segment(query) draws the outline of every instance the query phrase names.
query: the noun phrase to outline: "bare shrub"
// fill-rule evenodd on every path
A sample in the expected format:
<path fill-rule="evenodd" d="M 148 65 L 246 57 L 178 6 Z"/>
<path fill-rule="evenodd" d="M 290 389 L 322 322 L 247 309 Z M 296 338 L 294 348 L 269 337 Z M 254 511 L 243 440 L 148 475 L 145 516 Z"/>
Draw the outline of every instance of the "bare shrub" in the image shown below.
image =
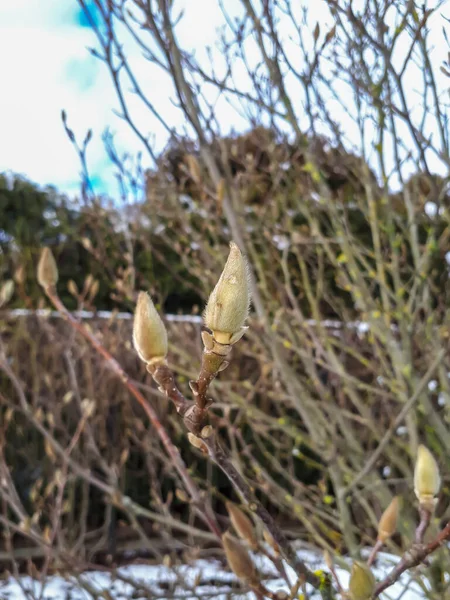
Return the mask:
<path fill-rule="evenodd" d="M 127 230 L 129 281 L 136 282 L 136 247 L 152 252 L 152 239 L 157 239 L 159 256 L 173 276 L 194 287 L 206 302 L 225 263 L 226 244 L 230 238 L 247 257 L 249 266 L 248 292 L 254 300 L 247 333 L 230 352 L 240 329 L 222 331 L 214 320 L 202 331 L 203 350 L 201 368 L 198 330 L 195 344 L 186 336 L 169 338 L 168 363 L 160 351 L 140 351 L 161 394 L 172 402 L 177 414 L 159 412 L 161 397 L 150 399 L 124 369 L 121 349 L 109 346 L 66 311 L 49 279 L 45 291 L 54 305 L 99 353 L 152 424 L 152 437 L 145 426 L 139 441 L 148 474 L 161 467 L 179 492 L 161 490 L 150 510 L 122 493 L 119 480 L 125 464 L 107 460 L 100 478 L 74 459 L 94 413 L 91 403 L 80 404 L 78 425 L 57 445 L 33 414 L 33 426 L 49 443 L 63 473 L 54 483 L 56 508 L 70 473 L 100 490 L 141 536 L 146 535 L 138 518 L 164 522 L 159 534 L 167 542 L 202 540 L 224 546 L 231 569 L 259 596 L 277 597 L 254 572 L 245 537 L 239 541 L 226 532 L 221 500 L 237 500 L 255 528 L 260 551 L 269 555 L 283 581 L 284 560 L 294 568 L 298 579 L 290 597 L 306 582 L 325 599 L 346 595 L 335 575 L 334 563 L 345 567 L 351 559 L 350 598 L 375 598 L 407 572 L 430 599 L 448 594 L 448 541 L 450 534 L 448 499 L 450 366 L 448 362 L 448 150 L 447 101 L 441 83 L 449 68 L 433 59 L 429 26 L 439 20 L 443 3 L 387 2 L 368 0 L 355 7 L 352 2 L 327 0 L 331 25 L 325 32 L 294 4 L 283 0 L 257 2 L 242 0 L 238 20 L 228 19 L 221 38 L 221 62 L 214 71 L 177 43 L 177 12 L 173 2 L 94 2 L 97 17 L 91 21 L 99 43 L 95 51 L 111 73 L 125 119 L 138 135 L 154 163 L 147 173 L 147 202 L 136 208 L 136 224 Z M 171 79 L 189 133 L 173 131 L 136 77 L 121 37 L 126 35 Z M 60 518 L 55 516 L 48 540 L 42 523 L 18 503 L 9 478 L 4 525 L 20 530 L 47 549 L 55 546 Z M 173 139 L 159 158 L 128 106 L 124 87 L 129 84 L 153 117 L 164 124 Z M 220 117 L 206 90 L 214 90 L 238 109 L 248 124 L 248 134 L 222 136 Z M 307 541 L 326 553 L 327 569 L 318 573 L 293 550 L 292 539 Z M 371 568 L 384 544 L 402 558 L 382 580 L 374 579 Z M 30 415 L 22 384 L 4 354 L 1 363 L 25 416 Z M 238 495 L 222 499 L 214 463 L 228 478 Z M 123 185 L 133 180 L 134 173 L 109 147 Z M 171 505 L 174 498 L 189 505 L 189 515 L 173 516 Z M 406 81 L 416 76 L 418 94 L 412 99 Z M 192 447 L 179 452 L 186 430 Z M 135 299 L 135 285 L 118 291 Z M 207 485 L 197 474 L 201 468 L 211 477 Z M 152 297 L 158 299 L 158 281 L 151 283 Z M 167 258 L 175 253 L 182 270 Z M 6 410 L 18 410 L 8 396 Z M 258 58 L 248 61 L 249 46 Z M 87 171 L 84 192 L 90 199 Z M 89 17 L 91 8 L 79 0 Z"/>

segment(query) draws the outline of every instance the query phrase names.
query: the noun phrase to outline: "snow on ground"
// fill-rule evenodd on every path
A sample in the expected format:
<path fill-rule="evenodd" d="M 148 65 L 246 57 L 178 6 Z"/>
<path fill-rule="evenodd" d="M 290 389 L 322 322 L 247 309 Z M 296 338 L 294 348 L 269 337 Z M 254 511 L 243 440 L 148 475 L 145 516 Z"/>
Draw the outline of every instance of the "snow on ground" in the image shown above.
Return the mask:
<path fill-rule="evenodd" d="M 63 578 L 59 576 L 49 577 L 43 584 L 28 577 L 21 577 L 19 581 L 11 577 L 4 581 L 0 581 L 0 600 L 28 600 L 36 598 L 43 600 L 91 600 L 101 596 L 113 600 L 144 599 L 150 597 L 162 600 L 172 598 L 175 593 L 179 599 L 204 599 L 227 600 L 231 598 L 238 600 L 254 598 L 253 593 L 243 594 L 236 591 L 230 595 L 235 580 L 232 574 L 226 571 L 220 563 L 216 561 L 199 560 L 189 565 L 169 568 L 165 566 L 131 565 L 119 568 L 116 574 L 101 572 L 87 572 L 80 575 Z M 396 599 L 409 600 L 422 600 L 426 597 L 416 582 L 411 581 L 411 575 L 405 574 L 402 579 L 381 596 L 382 600 Z M 282 590 L 289 591 L 286 582 L 277 578 L 273 567 L 266 557 L 256 556 L 254 558 L 260 572 L 264 574 L 264 584 L 272 591 Z M 377 579 L 381 579 L 392 567 L 399 558 L 385 554 L 379 554 L 378 567 L 373 570 Z M 315 569 L 325 568 L 318 555 L 308 550 L 299 550 L 299 556 Z M 335 568 L 343 587 L 347 588 L 349 573 L 343 569 Z M 293 585 L 295 579 L 293 571 L 287 567 L 288 575 Z M 316 599 L 318 595 L 310 594 L 311 600 Z M 100 595 L 105 591 L 110 593 L 106 596 Z"/>

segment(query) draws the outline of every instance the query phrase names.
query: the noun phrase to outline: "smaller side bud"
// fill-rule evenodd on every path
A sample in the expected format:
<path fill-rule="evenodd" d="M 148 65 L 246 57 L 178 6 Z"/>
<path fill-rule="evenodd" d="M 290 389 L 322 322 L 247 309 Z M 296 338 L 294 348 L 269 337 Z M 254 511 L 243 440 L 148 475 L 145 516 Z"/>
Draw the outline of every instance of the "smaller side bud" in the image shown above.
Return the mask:
<path fill-rule="evenodd" d="M 266 543 L 272 548 L 276 555 L 280 555 L 280 550 L 279 546 L 271 534 L 267 529 L 263 529 L 263 537 Z"/>
<path fill-rule="evenodd" d="M 229 566 L 236 576 L 246 582 L 252 584 L 258 584 L 259 582 L 255 566 L 248 552 L 242 544 L 227 531 L 222 537 L 222 541 L 226 556 L 227 561 Z"/>
<path fill-rule="evenodd" d="M 397 528 L 398 515 L 399 511 L 399 499 L 396 495 L 392 500 L 388 507 L 386 508 L 381 517 L 378 526 L 378 540 L 384 543 L 394 534 Z"/>
<path fill-rule="evenodd" d="M 147 363 L 151 363 L 163 360 L 167 354 L 168 348 L 167 331 L 149 295 L 144 292 L 140 292 L 138 298 L 135 313 L 133 332 L 133 340 L 134 346 L 141 360 Z"/>
<path fill-rule="evenodd" d="M 247 264 L 237 244 L 231 243 L 229 255 L 223 271 L 213 291 L 210 296 L 204 312 L 204 323 L 213 333 L 214 339 L 220 344 L 229 344 L 231 339 L 241 330 L 248 315 L 250 301 L 249 280 Z"/>
<path fill-rule="evenodd" d="M 207 453 L 207 448 L 205 444 L 202 440 L 202 439 L 198 437 L 191 432 L 188 432 L 187 436 L 189 441 L 191 445 L 205 453 Z"/>
<path fill-rule="evenodd" d="M 247 515 L 236 505 L 230 502 L 226 502 L 226 507 L 232 524 L 236 532 L 240 538 L 247 542 L 252 549 L 257 549 L 258 545 L 258 541 L 255 532 L 254 525 Z"/>
<path fill-rule="evenodd" d="M 436 460 L 426 446 L 419 445 L 414 475 L 414 490 L 420 504 L 430 510 L 434 509 L 435 500 L 434 500 L 440 489 L 441 481 L 439 470 Z"/>
<path fill-rule="evenodd" d="M 350 577 L 349 588 L 349 596 L 351 600 L 370 600 L 375 589 L 376 581 L 374 576 L 370 569 L 366 564 L 356 561 L 353 564 Z"/>
<path fill-rule="evenodd" d="M 37 278 L 39 283 L 44 289 L 54 287 L 56 286 L 58 279 L 58 270 L 56 262 L 50 248 L 46 247 L 42 250 L 37 269 Z"/>

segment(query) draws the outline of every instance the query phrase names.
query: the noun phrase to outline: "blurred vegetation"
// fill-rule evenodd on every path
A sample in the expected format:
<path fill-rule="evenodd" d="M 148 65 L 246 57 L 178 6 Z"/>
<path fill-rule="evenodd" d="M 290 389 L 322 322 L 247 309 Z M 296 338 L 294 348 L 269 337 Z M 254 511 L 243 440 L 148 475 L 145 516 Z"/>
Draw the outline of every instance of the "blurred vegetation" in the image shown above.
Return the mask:
<path fill-rule="evenodd" d="M 51 248 L 60 265 L 61 297 L 70 309 L 74 309 L 82 303 L 85 308 L 94 308 L 93 300 L 85 286 L 87 274 L 96 281 L 95 310 L 132 309 L 134 297 L 129 292 L 134 280 L 128 268 L 131 256 L 127 253 L 128 247 L 121 221 L 131 217 L 109 203 L 99 199 L 91 205 L 86 206 L 57 192 L 53 187 L 42 188 L 19 176 L 0 175 L 0 273 L 1 281 L 15 280 L 15 293 L 9 304 L 9 308 L 37 307 L 43 297 L 35 277 L 35 269 L 41 248 L 47 245 Z M 138 210 L 131 227 L 135 232 L 133 247 L 136 260 L 133 270 L 138 273 L 139 284 L 144 288 L 148 288 L 157 280 L 168 310 L 188 312 L 201 300 L 190 277 L 179 263 L 176 252 L 165 247 L 157 237 L 153 237 L 151 248 L 145 238 L 150 238 L 151 230 L 140 225 Z M 166 265 L 166 259 L 171 265 L 169 272 Z M 160 258 L 164 253 L 164 263 Z"/>
<path fill-rule="evenodd" d="M 280 328 L 289 363 L 310 393 L 317 387 L 345 412 L 356 410 L 342 394 L 337 373 L 320 360 L 312 373 L 303 354 L 311 341 L 299 342 L 306 319 L 336 323 L 343 328 L 326 334 L 339 351 L 343 370 L 359 389 L 358 396 L 373 420 L 373 433 L 388 427 L 394 405 L 388 390 L 372 393 L 380 380 L 384 358 L 378 356 L 372 339 L 345 325 L 367 316 L 355 302 L 354 289 L 344 271 L 348 261 L 332 215 L 337 214 L 359 255 L 359 266 L 368 276 L 368 290 L 375 307 L 382 302 L 382 288 L 374 274 L 377 267 L 370 221 L 364 206 L 364 191 L 351 166 L 362 164 L 355 156 L 324 149 L 326 141 L 316 140 L 335 207 L 316 199 L 314 175 L 306 169 L 304 156 L 284 140 L 277 140 L 268 130 L 258 129 L 225 141 L 232 157 L 229 164 L 244 195 L 238 211 L 243 215 L 274 331 Z M 218 199 L 204 194 L 192 175 L 199 159 L 195 144 L 182 142 L 175 153 L 173 145 L 161 155 L 157 168 L 146 173 L 146 201 L 129 207 L 107 205 L 99 200 L 83 207 L 50 189 L 42 190 L 19 178 L 8 184 L 2 178 L 1 207 L 3 214 L 2 267 L 4 279 L 15 278 L 16 291 L 8 307 L 42 307 L 42 295 L 33 273 L 40 246 L 51 246 L 59 264 L 61 296 L 70 308 L 132 310 L 137 289 L 150 289 L 166 312 L 198 313 L 213 286 L 230 238 Z M 34 410 L 56 435 L 71 436 L 83 398 L 93 399 L 97 406 L 92 428 L 99 454 L 107 463 L 120 465 L 121 492 L 144 504 L 175 494 L 177 488 L 158 451 L 152 450 L 151 478 L 145 460 L 150 436 L 139 412 L 89 349 L 61 323 L 30 318 L 10 321 L 5 311 L 2 323 L 2 336 L 16 373 Z M 331 513 L 317 518 L 317 526 L 330 544 L 342 543 L 338 527 L 324 532 L 322 518 L 334 520 L 334 491 L 324 472 L 325 462 L 308 436 L 291 401 L 278 398 L 278 375 L 266 353 L 263 332 L 255 319 L 248 341 L 235 356 L 220 388 L 220 407 L 233 407 L 234 446 L 246 448 L 263 501 L 290 523 L 287 497 L 307 490 L 311 507 L 318 502 Z M 443 320 L 448 308 L 448 269 L 445 258 L 449 230 L 445 215 L 428 216 L 423 208 L 445 181 L 417 174 L 406 185 L 414 199 L 418 246 L 426 245 L 429 259 L 424 277 L 430 292 L 414 315 L 414 345 L 411 350 L 414 368 L 422 372 L 423 352 L 431 351 L 420 332 L 430 327 L 422 318 L 433 309 L 433 322 Z M 6 422 L 7 460 L 23 503 L 28 507 L 31 490 L 38 486 L 45 490 L 51 480 L 54 457 L 45 440 L 34 432 L 25 415 L 16 415 L 13 428 Z M 411 226 L 401 192 L 384 197 L 376 186 L 378 210 L 388 218 L 379 220 L 382 235 L 395 242 L 399 261 L 395 280 L 388 275 L 386 285 L 405 290 L 398 297 L 404 305 L 414 300 L 417 286 L 411 267 L 413 252 L 405 232 Z M 204 471 L 175 417 L 170 416 L 165 401 L 157 399 L 159 414 L 199 481 L 205 480 L 222 513 L 222 499 L 232 496 L 232 487 L 221 473 Z M 134 379 L 143 380 L 130 343 L 130 322 L 112 320 L 93 323 L 105 343 Z M 200 356 L 199 326 L 177 324 L 172 325 L 174 364 L 183 388 L 195 372 L 194 356 Z M 104 552 L 121 539 L 120 520 L 107 510 L 102 497 L 92 489 L 84 500 L 90 508 L 81 526 L 87 531 L 100 527 L 105 533 Z M 73 541 L 77 539 L 83 488 L 77 482 L 69 493 L 71 504 L 66 513 Z M 417 413 L 417 423 L 432 448 L 438 442 L 425 413 Z M 295 310 L 301 317 L 296 330 L 286 328 L 280 310 Z M 289 473 L 288 496 L 264 496 L 270 471 L 270 486 L 280 491 L 286 487 L 285 473 Z M 79 450 L 87 467 L 96 470 L 97 458 L 80 445 Z M 15 396 L 7 377 L 1 377 L 0 391 L 4 399 Z M 332 254 L 322 251 L 320 238 L 331 241 Z M 436 418 L 445 418 L 436 396 L 433 402 Z M 183 518 L 184 504 L 175 501 L 172 511 Z M 405 463 L 400 459 L 393 466 L 401 480 Z M 361 450 L 368 451 L 374 440 L 360 438 Z M 382 251 L 387 262 L 393 258 L 388 243 Z M 391 326 L 405 318 L 392 312 Z M 368 518 L 354 506 L 355 519 Z M 155 476 L 159 483 L 158 497 L 154 497 Z M 92 295 L 94 282 L 98 281 L 98 291 Z M 352 435 L 360 428 L 355 420 Z"/>

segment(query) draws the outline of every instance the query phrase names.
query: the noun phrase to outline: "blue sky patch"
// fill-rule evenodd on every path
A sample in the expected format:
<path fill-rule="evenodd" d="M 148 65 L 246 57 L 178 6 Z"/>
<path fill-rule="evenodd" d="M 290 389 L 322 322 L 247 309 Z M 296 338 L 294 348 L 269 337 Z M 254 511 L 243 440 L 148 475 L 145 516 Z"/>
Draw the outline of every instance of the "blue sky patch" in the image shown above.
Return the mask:
<path fill-rule="evenodd" d="M 86 3 L 87 8 L 90 14 L 90 18 L 88 16 L 85 12 L 81 7 L 76 11 L 75 19 L 78 25 L 82 27 L 89 28 L 91 27 L 91 18 L 94 22 L 94 24 L 98 26 L 101 22 L 100 13 L 95 4 L 92 0 L 87 0 Z"/>

